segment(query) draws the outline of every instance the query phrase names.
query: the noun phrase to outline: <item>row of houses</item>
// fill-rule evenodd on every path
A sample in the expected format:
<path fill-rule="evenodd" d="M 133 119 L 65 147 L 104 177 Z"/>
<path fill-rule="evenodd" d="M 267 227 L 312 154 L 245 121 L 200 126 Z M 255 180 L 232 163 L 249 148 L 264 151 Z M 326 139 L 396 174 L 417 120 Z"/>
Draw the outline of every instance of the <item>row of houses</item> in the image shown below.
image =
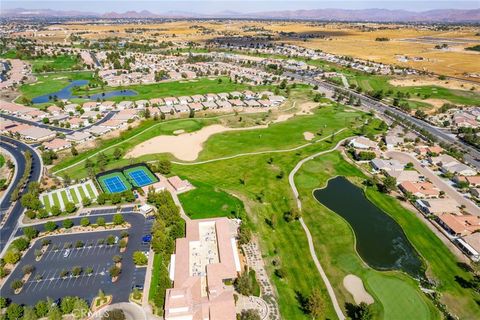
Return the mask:
<path fill-rule="evenodd" d="M 480 260 L 480 239 L 477 234 L 480 230 L 480 216 L 468 213 L 456 200 L 449 197 L 436 185 L 427 179 L 411 166 L 402 163 L 394 159 L 382 158 L 383 154 L 379 149 L 377 142 L 364 137 L 357 137 L 349 141 L 349 146 L 361 152 L 372 152 L 377 157 L 369 161 L 374 173 L 379 173 L 383 175 L 395 178 L 399 191 L 412 201 L 416 208 L 428 217 L 432 217 L 435 222 L 456 245 L 474 260 Z M 478 198 L 479 194 L 480 178 L 475 169 L 469 167 L 450 156 L 444 153 L 443 149 L 438 146 L 428 146 L 418 145 L 413 149 L 416 158 L 424 162 L 423 166 L 430 166 L 433 170 L 440 170 L 440 172 L 453 174 L 452 183 L 462 182 L 468 185 L 473 196 Z M 403 148 L 402 142 L 400 141 L 391 148 Z"/>

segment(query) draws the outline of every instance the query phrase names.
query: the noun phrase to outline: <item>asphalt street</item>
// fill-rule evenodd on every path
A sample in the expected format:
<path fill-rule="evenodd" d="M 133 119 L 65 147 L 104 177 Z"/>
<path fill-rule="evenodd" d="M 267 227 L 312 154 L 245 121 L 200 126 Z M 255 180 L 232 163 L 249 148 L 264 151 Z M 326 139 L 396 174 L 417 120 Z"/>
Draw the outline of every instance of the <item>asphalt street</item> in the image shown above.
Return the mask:
<path fill-rule="evenodd" d="M 363 105 L 383 113 L 387 110 L 398 116 L 402 117 L 419 127 L 420 127 L 427 131 L 438 139 L 448 143 L 458 145 L 462 148 L 467 151 L 464 155 L 464 160 L 468 163 L 474 166 L 480 171 L 480 151 L 477 149 L 467 144 L 460 140 L 454 135 L 430 124 L 383 103 L 356 92 L 352 90 L 341 87 L 322 81 L 315 80 L 313 76 L 305 76 L 289 72 L 284 74 L 306 83 L 318 86 L 331 91 L 338 89 L 349 92 L 355 97 L 360 99 Z"/>
<path fill-rule="evenodd" d="M 118 111 L 109 111 L 103 118 L 96 122 L 88 126 L 86 126 L 76 130 L 49 125 L 41 122 L 32 121 L 24 119 L 10 115 L 4 114 L 0 114 L 2 118 L 27 124 L 51 130 L 57 132 L 65 134 L 71 134 L 77 131 L 81 132 L 93 126 L 102 124 L 106 121 L 110 120 Z"/>
<path fill-rule="evenodd" d="M 17 140 L 1 136 L 0 146 L 6 149 L 15 157 L 18 167 L 18 173 L 14 178 L 13 183 L 17 185 L 25 170 L 25 159 L 22 152 L 29 150 L 32 155 L 32 168 L 30 176 L 27 183 L 40 180 L 42 168 L 42 163 L 40 158 L 32 147 Z M 11 194 L 13 191 L 13 187 L 0 204 L 1 211 L 3 212 L 13 205 L 12 209 L 3 226 L 0 230 L 0 251 L 3 251 L 12 234 L 15 232 L 18 222 L 24 210 L 24 209 L 19 200 L 12 204 L 10 200 Z M 21 194 L 27 191 L 25 188 Z"/>

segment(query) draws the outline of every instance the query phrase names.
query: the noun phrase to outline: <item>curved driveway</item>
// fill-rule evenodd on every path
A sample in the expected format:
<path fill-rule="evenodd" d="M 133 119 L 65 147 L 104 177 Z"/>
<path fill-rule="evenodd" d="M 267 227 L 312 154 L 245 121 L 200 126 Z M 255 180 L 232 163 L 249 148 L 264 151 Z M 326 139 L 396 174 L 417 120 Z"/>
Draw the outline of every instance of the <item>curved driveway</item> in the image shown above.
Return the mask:
<path fill-rule="evenodd" d="M 17 165 L 17 173 L 12 182 L 15 186 L 18 184 L 25 170 L 25 160 L 23 152 L 29 150 L 32 155 L 32 169 L 27 183 L 34 181 L 39 181 L 42 173 L 42 162 L 39 156 L 32 147 L 17 140 L 2 136 L 0 142 L 0 146 L 12 154 L 16 161 Z M 19 220 L 24 210 L 23 206 L 21 205 L 20 201 L 11 202 L 10 198 L 14 188 L 11 188 L 5 195 L 5 196 L 0 204 L 0 208 L 2 212 L 10 209 L 10 212 L 4 224 L 0 230 L 0 252 L 3 252 L 19 225 Z M 20 193 L 22 194 L 27 190 L 24 190 Z"/>

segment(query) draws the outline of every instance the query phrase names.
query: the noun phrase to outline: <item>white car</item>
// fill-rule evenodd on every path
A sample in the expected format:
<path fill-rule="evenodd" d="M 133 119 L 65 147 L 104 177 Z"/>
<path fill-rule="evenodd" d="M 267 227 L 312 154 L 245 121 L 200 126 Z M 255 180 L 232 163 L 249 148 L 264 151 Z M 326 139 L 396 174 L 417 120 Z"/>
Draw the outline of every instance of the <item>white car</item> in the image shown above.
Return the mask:
<path fill-rule="evenodd" d="M 68 257 L 70 253 L 70 249 L 66 249 L 64 253 L 63 257 L 66 258 Z"/>

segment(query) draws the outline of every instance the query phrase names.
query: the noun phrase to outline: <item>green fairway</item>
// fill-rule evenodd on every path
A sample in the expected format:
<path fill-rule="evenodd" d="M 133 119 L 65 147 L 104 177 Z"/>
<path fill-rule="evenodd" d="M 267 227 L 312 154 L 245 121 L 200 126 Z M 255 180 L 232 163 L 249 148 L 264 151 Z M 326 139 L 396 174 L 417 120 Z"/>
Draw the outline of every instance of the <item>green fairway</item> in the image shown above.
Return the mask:
<path fill-rule="evenodd" d="M 244 213 L 243 203 L 238 199 L 225 192 L 205 183 L 190 181 L 195 187 L 195 189 L 181 194 L 180 193 L 179 198 L 186 213 L 189 216 L 193 219 L 199 219 L 215 217 L 221 217 L 225 216 L 230 217 L 242 217 Z"/>
<path fill-rule="evenodd" d="M 38 96 L 51 93 L 56 92 L 60 90 L 69 85 L 70 81 L 75 80 L 88 80 L 92 83 L 96 83 L 93 72 L 85 71 L 80 71 L 78 72 L 63 72 L 44 74 L 40 74 L 36 75 L 37 79 L 35 83 L 21 85 L 19 89 L 22 94 L 22 96 L 17 99 L 16 102 L 25 103 L 26 101 Z"/>
<path fill-rule="evenodd" d="M 422 100 L 431 98 L 432 99 L 444 99 L 456 104 L 473 105 L 480 105 L 480 94 L 476 92 L 467 90 L 454 90 L 436 86 L 421 86 L 401 87 L 393 86 L 388 82 L 391 77 L 387 76 L 369 75 L 356 72 L 351 72 L 347 75 L 349 83 L 357 86 L 361 88 L 363 92 L 380 91 L 393 97 L 398 92 L 406 94 L 409 93 L 411 98 Z M 407 100 L 408 103 L 412 109 L 423 107 L 429 107 L 428 103 L 423 103 L 420 101 Z"/>
<path fill-rule="evenodd" d="M 368 283 L 372 273 L 377 278 L 388 277 L 392 278 L 403 279 L 404 285 L 409 285 L 416 295 L 398 299 L 392 298 L 398 296 L 397 286 L 371 286 L 372 294 L 378 297 L 382 305 L 383 313 L 391 315 L 387 318 L 397 319 L 402 317 L 401 310 L 417 310 L 419 316 L 423 314 L 425 309 L 430 310 L 431 316 L 426 318 L 438 317 L 437 313 L 430 302 L 417 289 L 418 284 L 398 272 L 383 273 L 368 269 L 356 253 L 354 247 L 354 236 L 348 224 L 340 217 L 318 203 L 311 194 L 311 190 L 324 186 L 329 178 L 339 175 L 346 176 L 359 185 L 365 177 L 363 173 L 343 159 L 338 152 L 333 152 L 305 163 L 297 175 L 295 180 L 302 199 L 304 218 L 316 242 L 323 244 L 316 246 L 317 255 L 321 257 L 321 262 L 332 267 L 327 269 L 328 278 L 334 283 L 338 283 L 339 297 L 348 301 L 351 297 L 340 285 L 344 276 L 350 273 L 356 274 Z M 471 290 L 463 289 L 455 280 L 455 274 L 464 278 L 469 278 L 467 273 L 457 265 L 457 260 L 449 250 L 435 234 L 412 212 L 403 208 L 396 199 L 381 193 L 372 188 L 366 188 L 367 198 L 392 217 L 403 229 L 407 237 L 423 258 L 427 266 L 427 275 L 439 282 L 438 290 L 442 295 L 442 302 L 447 304 L 450 311 L 464 319 L 469 319 L 480 311 Z M 379 287 L 386 294 L 377 293 Z M 411 298 L 419 295 L 424 299 Z M 376 282 L 391 282 L 385 279 Z M 403 309 L 399 304 L 404 302 Z M 392 292 L 387 292 L 390 287 Z M 416 300 L 416 304 L 411 303 Z"/>
<path fill-rule="evenodd" d="M 406 279 L 400 279 L 395 276 L 390 276 L 376 272 L 367 273 L 366 280 L 366 285 L 371 288 L 375 295 L 380 298 L 381 303 L 383 307 L 383 319 L 395 320 L 412 319 L 429 319 L 440 318 L 433 306 L 429 308 L 422 293 L 418 290 Z"/>
<path fill-rule="evenodd" d="M 129 159 L 121 159 L 114 161 L 113 153 L 116 147 L 125 151 L 142 142 L 159 135 L 172 135 L 175 130 L 183 130 L 187 133 L 201 129 L 204 125 L 213 124 L 217 121 L 213 118 L 211 119 L 178 119 L 164 122 L 160 122 L 152 120 L 146 120 L 137 127 L 133 129 L 125 131 L 117 138 L 100 141 L 98 148 L 85 151 L 74 157 L 67 157 L 53 167 L 52 172 L 56 172 L 96 154 L 102 150 L 109 159 L 109 164 L 107 164 L 106 169 L 117 168 L 131 164 Z M 82 162 L 78 165 L 68 170 L 71 178 L 85 177 L 87 173 Z M 139 161 L 147 159 L 135 159 Z M 114 166 L 111 162 L 115 162 Z"/>
<path fill-rule="evenodd" d="M 72 198 L 74 203 L 76 204 L 80 203 L 79 198 L 78 200 L 77 194 L 73 188 L 72 188 L 68 190 L 70 191 L 69 192 Z"/>
<path fill-rule="evenodd" d="M 113 101 L 132 100 L 137 100 L 157 98 L 172 96 L 179 96 L 201 94 L 240 91 L 248 89 L 254 91 L 259 91 L 271 89 L 271 86 L 251 86 L 239 83 L 235 83 L 228 78 L 224 77 L 211 79 L 207 78 L 202 78 L 194 80 L 177 81 L 165 82 L 150 84 L 133 85 L 117 87 L 106 87 L 103 89 L 99 88 L 86 91 L 81 88 L 74 90 L 75 95 L 80 96 L 84 96 L 90 94 L 105 92 L 116 90 L 134 90 L 138 95 L 126 97 L 113 97 L 108 99 Z"/>
<path fill-rule="evenodd" d="M 47 56 L 43 56 L 29 61 L 32 65 L 33 72 L 37 73 L 41 72 L 62 71 L 82 68 L 82 62 L 76 55 L 66 54 L 64 55 L 59 55 L 55 57 Z"/>
<path fill-rule="evenodd" d="M 60 201 L 58 195 L 58 194 L 59 193 L 55 192 L 53 193 L 52 194 L 53 204 L 57 206 L 59 207 L 57 208 L 61 208 Z"/>
<path fill-rule="evenodd" d="M 60 193 L 61 196 L 63 201 L 64 205 L 69 202 L 66 192 L 66 190 L 62 190 Z"/>

